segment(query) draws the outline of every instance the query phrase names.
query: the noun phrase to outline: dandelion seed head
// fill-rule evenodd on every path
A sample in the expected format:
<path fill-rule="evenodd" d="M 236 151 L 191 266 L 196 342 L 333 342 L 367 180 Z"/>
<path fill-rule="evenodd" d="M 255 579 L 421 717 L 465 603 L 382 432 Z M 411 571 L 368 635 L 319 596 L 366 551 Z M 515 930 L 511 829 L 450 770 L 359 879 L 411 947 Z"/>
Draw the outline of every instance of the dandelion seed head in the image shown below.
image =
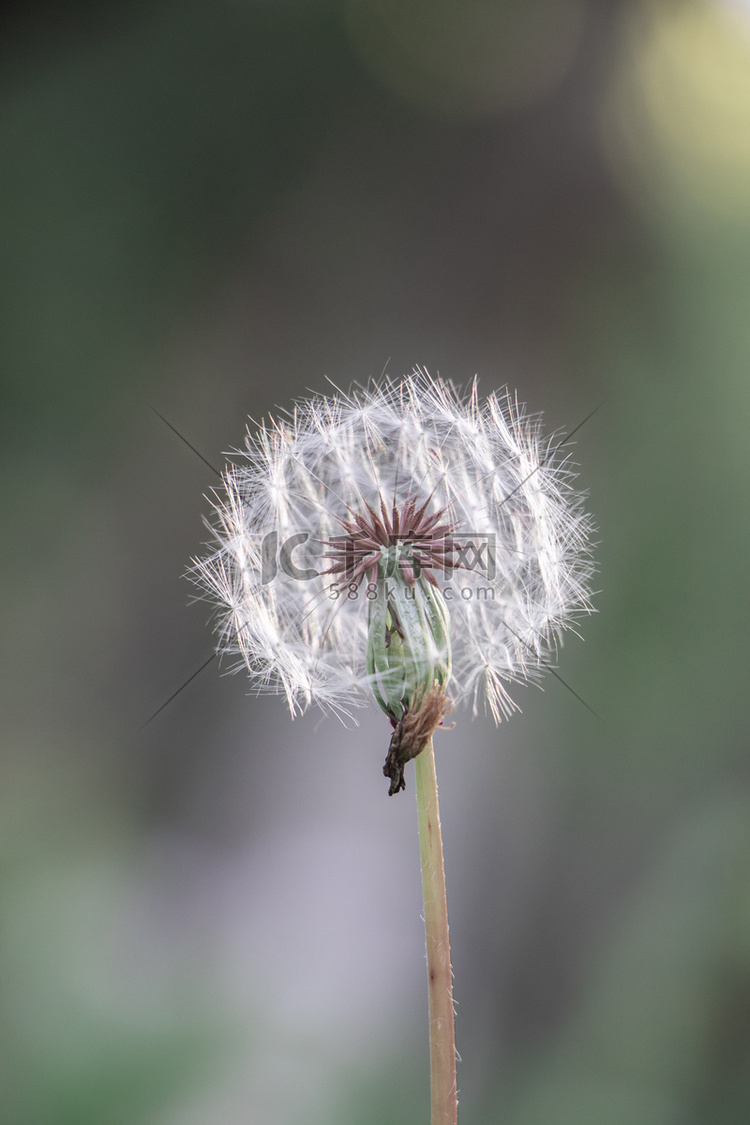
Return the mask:
<path fill-rule="evenodd" d="M 374 575 L 388 564 L 411 587 L 422 573 L 441 593 L 449 614 L 452 657 L 449 691 L 454 702 L 466 702 L 475 713 L 483 705 L 498 722 L 518 708 L 508 691 L 514 683 L 537 678 L 556 653 L 564 631 L 590 610 L 590 523 L 570 465 L 542 435 L 539 418 L 527 415 L 514 396 L 493 393 L 480 402 L 476 380 L 466 393 L 418 368 L 408 378 L 383 380 L 365 389 L 310 398 L 297 404 L 289 420 L 272 419 L 247 436 L 245 448 L 223 474 L 223 486 L 214 499 L 211 548 L 190 573 L 217 611 L 218 650 L 247 670 L 257 691 L 285 693 L 292 715 L 314 704 L 343 716 L 373 700 L 373 675 L 367 671 L 368 597 Z"/>

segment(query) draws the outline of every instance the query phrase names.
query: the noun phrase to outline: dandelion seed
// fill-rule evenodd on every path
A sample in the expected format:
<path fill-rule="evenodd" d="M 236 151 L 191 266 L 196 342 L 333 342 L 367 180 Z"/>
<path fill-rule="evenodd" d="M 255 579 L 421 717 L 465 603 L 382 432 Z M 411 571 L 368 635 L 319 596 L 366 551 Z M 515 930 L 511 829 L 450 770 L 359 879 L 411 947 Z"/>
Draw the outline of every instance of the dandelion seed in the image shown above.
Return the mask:
<path fill-rule="evenodd" d="M 567 464 L 542 437 L 538 418 L 529 417 L 507 393 L 479 400 L 476 381 L 465 396 L 447 382 L 418 369 L 411 376 L 346 395 L 319 396 L 298 404 L 290 421 L 271 421 L 249 437 L 241 459 L 224 473 L 224 490 L 215 503 L 215 549 L 195 564 L 194 577 L 218 607 L 219 651 L 238 656 L 258 689 L 285 693 L 293 715 L 315 704 L 344 716 L 375 698 L 395 728 L 407 709 L 439 683 L 455 705 L 468 701 L 475 713 L 482 700 L 497 722 L 516 708 L 508 685 L 537 677 L 553 656 L 564 629 L 590 609 L 588 587 L 592 569 L 589 551 L 590 524 Z M 416 642 L 418 631 L 428 638 L 427 646 Z"/>

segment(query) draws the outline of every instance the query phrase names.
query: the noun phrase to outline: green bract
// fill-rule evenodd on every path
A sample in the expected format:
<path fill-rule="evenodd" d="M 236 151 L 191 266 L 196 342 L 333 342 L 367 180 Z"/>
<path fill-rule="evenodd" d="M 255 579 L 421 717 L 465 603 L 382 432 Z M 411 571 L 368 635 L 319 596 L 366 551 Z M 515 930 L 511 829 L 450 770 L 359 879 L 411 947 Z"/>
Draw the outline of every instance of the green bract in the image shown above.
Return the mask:
<path fill-rule="evenodd" d="M 379 563 L 375 595 L 369 602 L 367 662 L 373 693 L 380 707 L 394 722 L 398 722 L 411 707 L 418 706 L 422 698 L 435 684 L 444 689 L 451 673 L 450 618 L 442 593 L 421 575 L 410 585 L 400 567 L 394 565 L 387 550 Z"/>

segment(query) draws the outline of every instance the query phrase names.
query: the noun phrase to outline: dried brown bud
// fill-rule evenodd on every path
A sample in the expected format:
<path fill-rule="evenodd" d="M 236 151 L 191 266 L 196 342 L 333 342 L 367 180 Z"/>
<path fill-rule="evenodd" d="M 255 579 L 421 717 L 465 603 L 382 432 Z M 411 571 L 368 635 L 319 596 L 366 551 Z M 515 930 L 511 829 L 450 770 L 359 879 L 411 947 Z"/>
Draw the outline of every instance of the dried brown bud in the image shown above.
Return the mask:
<path fill-rule="evenodd" d="M 435 681 L 433 686 L 416 705 L 407 709 L 401 719 L 396 723 L 383 769 L 384 775 L 390 779 L 389 796 L 405 789 L 404 770 L 407 762 L 417 757 L 425 747 L 435 731 L 442 723 L 444 718 L 451 710 L 453 705 L 446 695 L 442 687 Z"/>

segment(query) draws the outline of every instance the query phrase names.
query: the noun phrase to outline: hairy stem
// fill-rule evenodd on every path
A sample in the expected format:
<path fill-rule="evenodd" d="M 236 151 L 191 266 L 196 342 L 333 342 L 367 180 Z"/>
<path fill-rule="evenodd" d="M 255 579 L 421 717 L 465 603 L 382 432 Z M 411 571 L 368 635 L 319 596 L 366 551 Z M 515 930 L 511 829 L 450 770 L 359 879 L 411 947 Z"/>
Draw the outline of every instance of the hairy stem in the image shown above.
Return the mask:
<path fill-rule="evenodd" d="M 444 868 L 437 785 L 432 738 L 415 760 L 416 787 L 424 901 L 429 992 L 430 1060 L 431 1088 L 431 1125 L 457 1125 L 456 1062 L 452 978 Z"/>

